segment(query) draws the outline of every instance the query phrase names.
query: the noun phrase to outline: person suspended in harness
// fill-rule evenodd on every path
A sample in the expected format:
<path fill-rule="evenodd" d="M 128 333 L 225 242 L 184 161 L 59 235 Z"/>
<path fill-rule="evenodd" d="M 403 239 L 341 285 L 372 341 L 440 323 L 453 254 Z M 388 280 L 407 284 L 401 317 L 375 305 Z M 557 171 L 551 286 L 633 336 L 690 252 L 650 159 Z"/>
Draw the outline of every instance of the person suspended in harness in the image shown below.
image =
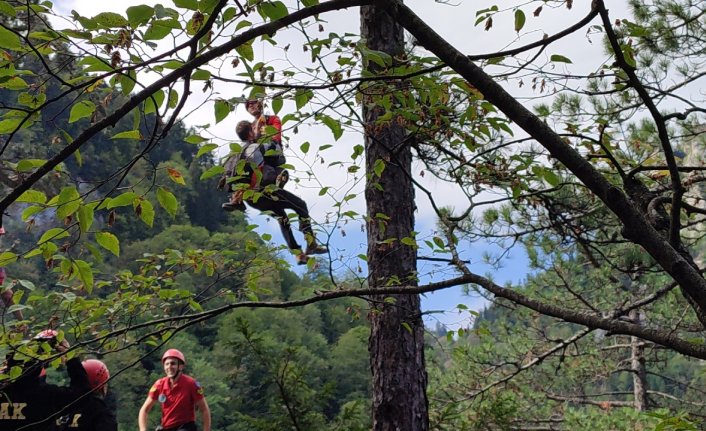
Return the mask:
<path fill-rule="evenodd" d="M 297 264 L 306 264 L 310 255 L 327 253 L 328 249 L 318 243 L 312 227 L 307 205 L 302 199 L 292 193 L 281 188 L 276 185 L 276 179 L 277 175 L 275 169 L 265 163 L 261 145 L 255 142 L 252 124 L 246 121 L 241 121 L 236 128 L 236 132 L 244 144 L 242 149 L 237 157 L 232 157 L 226 165 L 226 172 L 228 187 L 231 193 L 229 202 L 223 203 L 223 208 L 228 211 L 240 210 L 244 209 L 244 202 L 255 209 L 273 214 L 277 220 L 288 248 L 297 252 Z M 289 218 L 285 210 L 292 210 L 298 215 L 300 231 L 304 233 L 307 248 L 303 251 L 293 234 Z"/>
<path fill-rule="evenodd" d="M 274 168 L 277 176 L 277 183 L 278 187 L 283 188 L 289 179 L 289 174 L 287 170 L 282 167 L 286 164 L 286 158 L 284 155 L 282 141 L 282 124 L 280 118 L 275 115 L 265 115 L 263 102 L 259 99 L 250 98 L 246 101 L 245 105 L 246 109 L 254 118 L 251 124 L 254 135 L 254 141 L 262 144 L 266 163 Z"/>

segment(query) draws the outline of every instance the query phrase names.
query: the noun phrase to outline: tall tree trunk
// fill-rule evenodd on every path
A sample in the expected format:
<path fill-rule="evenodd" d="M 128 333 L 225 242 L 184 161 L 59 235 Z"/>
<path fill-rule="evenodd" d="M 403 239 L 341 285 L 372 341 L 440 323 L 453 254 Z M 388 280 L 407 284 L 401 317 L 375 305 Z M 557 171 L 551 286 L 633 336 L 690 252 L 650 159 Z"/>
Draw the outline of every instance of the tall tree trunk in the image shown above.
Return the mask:
<path fill-rule="evenodd" d="M 394 91 L 393 84 L 379 83 L 368 88 L 364 96 L 363 117 L 365 122 L 366 184 L 369 284 L 372 288 L 393 285 L 417 286 L 416 249 L 400 241 L 411 236 L 414 226 L 414 190 L 410 175 L 412 156 L 403 127 L 393 120 L 384 124 L 376 124 L 376 120 L 385 112 L 381 105 L 374 102 L 375 97 L 385 91 Z M 370 314 L 371 332 L 369 343 L 373 381 L 372 429 L 376 431 L 428 431 L 428 403 L 426 395 L 427 378 L 424 357 L 424 332 L 419 295 L 397 295 L 393 297 L 374 294 L 369 299 L 373 309 Z M 368 49 L 385 52 L 399 59 L 404 51 L 403 29 L 386 14 L 383 7 L 365 6 L 361 8 L 361 33 L 367 44 Z M 370 63 L 367 69 L 373 73 L 385 73 L 379 65 Z"/>
<path fill-rule="evenodd" d="M 631 366 L 633 381 L 634 405 L 635 409 L 642 412 L 647 410 L 647 390 L 646 369 L 644 351 L 644 341 L 634 336 L 629 338 L 631 339 Z M 629 317 L 637 324 L 641 324 L 643 319 L 642 313 L 637 310 L 631 310 Z"/>

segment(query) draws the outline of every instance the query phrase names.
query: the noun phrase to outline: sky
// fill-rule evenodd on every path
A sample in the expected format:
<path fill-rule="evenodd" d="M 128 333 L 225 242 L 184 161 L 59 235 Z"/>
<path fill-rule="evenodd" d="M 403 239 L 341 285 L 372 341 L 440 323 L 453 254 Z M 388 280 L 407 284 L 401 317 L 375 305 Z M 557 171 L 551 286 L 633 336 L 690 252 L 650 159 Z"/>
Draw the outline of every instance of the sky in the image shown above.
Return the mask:
<path fill-rule="evenodd" d="M 351 177 L 340 174 L 340 168 L 328 168 L 310 154 L 305 154 L 299 150 L 303 142 L 309 141 L 316 145 L 333 144 L 332 149 L 324 153 L 327 161 L 348 158 L 353 145 L 362 142 L 360 130 L 347 131 L 338 142 L 334 142 L 330 132 L 324 127 L 304 127 L 296 134 L 285 130 L 285 137 L 289 139 L 288 161 L 299 169 L 295 175 L 302 180 L 299 185 L 291 183 L 286 187 L 308 201 L 312 216 L 328 234 L 334 268 L 337 273 L 358 275 L 356 256 L 366 252 L 365 237 L 360 224 L 352 223 L 341 226 L 326 223 L 334 200 L 318 194 L 320 187 L 317 178 L 326 178 L 326 184 L 342 190 L 349 189 Z M 427 0 L 410 0 L 405 3 L 426 20 L 428 24 L 457 48 L 467 54 L 480 54 L 518 46 L 518 36 L 513 30 L 514 20 L 512 11 L 495 16 L 492 31 L 485 31 L 482 25 L 474 26 L 476 11 L 497 3 L 504 5 L 516 3 L 481 0 L 460 0 L 452 2 L 438 2 Z M 432 314 L 425 317 L 428 325 L 433 327 L 437 321 L 453 329 L 471 324 L 471 314 L 454 310 L 458 304 L 463 304 L 473 310 L 479 310 L 488 303 L 478 296 L 465 296 L 461 286 L 424 296 L 422 303 L 425 311 L 446 310 L 445 314 Z M 545 33 L 552 34 L 577 21 L 587 14 L 590 2 L 576 2 L 570 11 L 563 6 L 552 8 L 553 2 L 546 2 L 539 17 L 534 17 L 531 10 L 525 6 L 526 24 L 522 31 L 523 43 L 540 39 Z M 472 244 L 465 249 L 463 258 L 471 261 L 471 271 L 489 276 L 499 283 L 520 282 L 527 274 L 527 263 L 523 250 L 517 249 L 511 251 L 499 270 L 483 264 L 483 253 L 496 251 L 489 244 Z M 543 55 L 560 54 L 572 59 L 571 70 L 596 70 L 603 60 L 599 36 L 582 29 L 565 40 L 551 46 Z M 85 16 L 93 16 L 102 11 L 124 12 L 128 6 L 140 4 L 155 4 L 153 0 L 124 0 L 112 2 L 89 0 L 62 0 L 55 3 L 55 10 L 67 15 L 73 9 Z M 357 10 L 326 14 L 325 31 L 358 33 L 359 21 Z M 436 221 L 430 204 L 422 193 L 418 193 L 416 229 L 423 236 L 433 235 Z M 243 108 L 239 108 L 224 121 L 211 127 L 213 137 L 227 137 L 224 141 L 216 142 L 226 147 L 229 139 L 235 141 L 233 126 L 239 121 L 250 118 Z M 433 191 L 440 205 L 454 206 L 458 199 L 458 191 L 448 185 L 432 179 L 428 174 L 423 180 L 425 187 Z M 422 283 L 437 281 L 452 276 L 447 265 L 425 263 L 420 260 L 419 269 Z M 252 222 L 260 225 L 260 232 L 269 232 L 276 243 L 281 239 L 276 222 L 249 210 L 248 215 Z M 213 123 L 213 114 L 210 107 L 192 112 L 184 121 L 188 124 Z M 361 181 L 350 190 L 360 195 L 350 203 L 350 208 L 362 214 L 365 213 Z M 529 100 L 535 96 L 527 86 L 521 89 L 516 81 L 504 83 L 507 89 Z M 256 42 L 254 49 L 256 57 L 279 56 L 263 42 Z M 611 1 L 612 12 L 618 17 L 626 11 L 625 0 Z M 298 39 L 296 33 L 291 33 L 293 48 L 290 56 L 304 58 L 310 54 L 296 51 Z M 222 91 L 222 97 L 226 98 L 240 95 L 230 87 Z M 316 172 L 316 178 L 310 180 L 304 172 L 309 169 Z M 286 44 L 281 38 L 290 36 L 281 32 L 277 35 L 280 45 Z M 416 164 L 413 171 L 420 172 L 424 167 Z M 162 4 L 169 6 L 172 1 L 166 0 Z M 581 46 L 581 53 L 576 52 L 576 46 Z M 59 24 L 57 28 L 66 28 L 65 24 Z M 272 57 L 269 61 L 277 62 L 277 57 Z M 294 108 L 285 104 L 285 110 Z"/>

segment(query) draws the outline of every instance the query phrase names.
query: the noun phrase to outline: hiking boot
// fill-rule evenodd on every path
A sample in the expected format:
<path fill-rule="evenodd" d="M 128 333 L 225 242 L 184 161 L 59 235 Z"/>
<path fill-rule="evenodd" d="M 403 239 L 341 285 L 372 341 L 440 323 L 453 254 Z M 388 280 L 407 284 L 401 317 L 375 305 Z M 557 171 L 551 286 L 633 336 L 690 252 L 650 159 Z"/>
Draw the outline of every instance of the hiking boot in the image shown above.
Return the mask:
<path fill-rule="evenodd" d="M 228 212 L 239 211 L 246 211 L 246 208 L 244 203 L 237 203 L 239 204 L 228 202 L 226 202 L 222 204 L 222 209 Z"/>
<path fill-rule="evenodd" d="M 298 254 L 295 259 L 297 264 L 300 265 L 306 265 L 308 262 L 309 257 L 307 254 L 303 253 L 299 254 Z"/>
<path fill-rule="evenodd" d="M 321 254 L 325 254 L 328 253 L 328 248 L 325 246 L 318 244 L 311 244 L 307 246 L 305 253 L 307 255 Z"/>

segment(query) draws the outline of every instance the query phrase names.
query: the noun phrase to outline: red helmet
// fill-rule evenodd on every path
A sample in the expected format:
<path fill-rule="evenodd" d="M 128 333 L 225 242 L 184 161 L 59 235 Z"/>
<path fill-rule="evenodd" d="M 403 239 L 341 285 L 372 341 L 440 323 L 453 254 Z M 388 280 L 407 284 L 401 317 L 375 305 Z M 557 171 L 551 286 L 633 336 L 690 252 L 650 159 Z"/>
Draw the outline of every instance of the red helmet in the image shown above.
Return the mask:
<path fill-rule="evenodd" d="M 165 360 L 170 357 L 175 358 L 179 360 L 185 365 L 186 363 L 185 357 L 182 352 L 176 349 L 168 349 L 163 355 L 161 360 L 163 364 Z"/>
<path fill-rule="evenodd" d="M 0 226 L 0 235 L 2 235 L 6 233 L 5 229 L 3 228 L 5 227 Z"/>
<path fill-rule="evenodd" d="M 109 371 L 106 365 L 102 361 L 95 359 L 89 359 L 82 362 L 82 364 L 88 375 L 89 384 L 92 389 L 95 389 L 103 385 L 107 382 L 110 377 Z"/>

